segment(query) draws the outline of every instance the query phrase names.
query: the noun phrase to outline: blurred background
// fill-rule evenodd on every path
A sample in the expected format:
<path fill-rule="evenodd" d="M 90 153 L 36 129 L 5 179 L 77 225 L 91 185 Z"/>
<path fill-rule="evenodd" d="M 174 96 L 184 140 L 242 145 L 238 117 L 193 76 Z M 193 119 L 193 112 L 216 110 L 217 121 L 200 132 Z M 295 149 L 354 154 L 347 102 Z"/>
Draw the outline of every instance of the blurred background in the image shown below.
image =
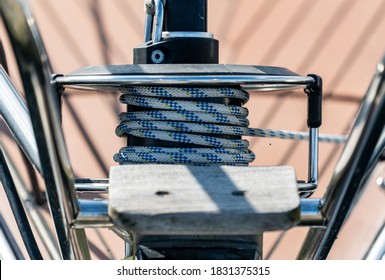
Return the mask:
<path fill-rule="evenodd" d="M 324 82 L 323 125 L 320 133 L 343 135 L 348 133 L 356 112 L 374 73 L 376 65 L 385 53 L 385 0 L 290 0 L 209 0 L 209 30 L 219 42 L 220 63 L 281 66 L 303 75 L 312 73 L 320 75 Z M 30 3 L 39 27 L 55 73 L 67 74 L 84 66 L 106 64 L 132 64 L 133 48 L 143 43 L 144 20 L 143 0 L 31 0 Z M 115 136 L 114 131 L 119 122 L 118 114 L 126 108 L 118 102 L 119 93 L 66 90 L 63 97 L 63 129 L 71 162 L 76 176 L 80 178 L 108 178 L 109 167 L 116 165 L 112 157 L 126 141 Z M 329 256 L 330 259 L 362 259 L 367 247 L 385 220 L 385 192 L 374 182 L 380 177 L 385 176 L 381 163 L 374 172 L 371 182 L 344 227 Z M 252 93 L 251 99 L 246 105 L 250 112 L 250 127 L 306 131 L 306 96 L 302 91 L 276 92 Z M 252 165 L 291 165 L 295 167 L 298 179 L 307 179 L 307 142 L 254 138 L 249 139 L 257 160 Z M 309 228 L 302 227 L 283 232 L 264 233 L 264 256 L 273 259 L 294 259 Z M 97 230 L 87 230 L 94 259 L 121 259 L 124 253 L 123 242 L 107 229 Z M 321 197 L 329 182 L 343 145 L 320 143 L 320 185 L 313 197 Z M 1 138 L 20 170 L 23 177 L 27 177 L 20 154 L 5 124 L 0 121 Z M 12 52 L 2 25 L 1 32 L 10 66 L 10 74 L 17 88 L 21 90 Z M 10 213 L 2 188 L 0 194 L 0 211 L 10 224 L 18 240 L 19 235 Z"/>

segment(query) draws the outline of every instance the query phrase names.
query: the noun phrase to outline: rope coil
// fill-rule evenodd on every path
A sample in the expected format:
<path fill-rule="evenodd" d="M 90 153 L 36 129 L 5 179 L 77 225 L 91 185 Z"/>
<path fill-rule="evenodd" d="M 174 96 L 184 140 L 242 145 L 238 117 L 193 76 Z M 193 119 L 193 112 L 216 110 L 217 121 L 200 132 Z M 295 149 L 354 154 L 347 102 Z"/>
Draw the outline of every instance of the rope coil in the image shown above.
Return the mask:
<path fill-rule="evenodd" d="M 167 147 L 137 146 L 124 147 L 114 156 L 114 160 L 120 164 L 145 163 L 203 165 L 247 165 L 255 159 L 254 153 L 248 149 L 249 141 L 242 139 L 236 139 L 242 136 L 252 136 L 299 140 L 307 140 L 309 137 L 308 133 L 256 128 L 249 128 L 248 110 L 240 106 L 221 104 L 215 102 L 215 98 L 230 98 L 244 104 L 249 100 L 249 93 L 241 89 L 224 87 L 218 88 L 176 87 L 144 86 L 131 86 L 120 89 L 123 93 L 119 100 L 124 104 L 148 108 L 148 111 L 126 112 L 120 114 L 121 123 L 116 129 L 116 134 L 121 137 L 128 135 L 139 137 L 194 145 L 194 147 L 178 148 Z M 345 142 L 345 137 L 337 136 L 320 136 L 319 141 L 339 143 Z"/>

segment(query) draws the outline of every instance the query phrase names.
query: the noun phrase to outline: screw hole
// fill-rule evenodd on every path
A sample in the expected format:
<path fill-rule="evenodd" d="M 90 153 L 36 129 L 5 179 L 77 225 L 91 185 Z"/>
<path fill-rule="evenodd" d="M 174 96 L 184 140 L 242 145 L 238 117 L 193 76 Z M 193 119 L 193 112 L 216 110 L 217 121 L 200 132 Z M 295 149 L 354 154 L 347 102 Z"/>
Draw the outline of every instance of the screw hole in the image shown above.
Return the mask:
<path fill-rule="evenodd" d="M 247 192 L 248 191 L 233 191 L 231 194 L 234 196 L 245 196 Z"/>
<path fill-rule="evenodd" d="M 166 191 L 157 191 L 155 194 L 158 196 L 165 196 L 170 194 L 170 192 Z"/>

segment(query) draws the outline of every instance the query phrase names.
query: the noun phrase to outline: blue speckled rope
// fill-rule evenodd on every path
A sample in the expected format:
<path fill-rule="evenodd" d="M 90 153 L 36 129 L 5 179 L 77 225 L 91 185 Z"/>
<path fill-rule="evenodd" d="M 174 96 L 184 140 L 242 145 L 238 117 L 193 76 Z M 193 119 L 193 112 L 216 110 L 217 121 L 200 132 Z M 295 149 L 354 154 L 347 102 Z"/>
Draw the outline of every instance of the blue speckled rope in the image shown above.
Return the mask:
<path fill-rule="evenodd" d="M 119 100 L 125 104 L 149 108 L 149 111 L 127 112 L 120 114 L 121 123 L 115 131 L 118 136 L 130 135 L 138 137 L 205 146 L 201 148 L 173 148 L 136 146 L 124 147 L 114 156 L 114 160 L 121 164 L 140 163 L 151 163 L 201 165 L 247 165 L 255 159 L 254 155 L 248 148 L 249 144 L 248 140 L 226 139 L 213 135 L 249 136 L 268 137 L 285 139 L 306 140 L 310 137 L 308 133 L 256 128 L 248 128 L 249 123 L 247 119 L 248 112 L 246 108 L 238 106 L 219 104 L 211 102 L 195 101 L 193 99 L 212 98 L 226 98 L 239 99 L 243 105 L 249 98 L 249 94 L 244 90 L 232 88 L 197 88 L 142 86 L 131 86 L 120 90 L 124 93 Z M 320 135 L 319 140 L 327 142 L 342 143 L 346 140 L 344 136 L 334 136 Z"/>

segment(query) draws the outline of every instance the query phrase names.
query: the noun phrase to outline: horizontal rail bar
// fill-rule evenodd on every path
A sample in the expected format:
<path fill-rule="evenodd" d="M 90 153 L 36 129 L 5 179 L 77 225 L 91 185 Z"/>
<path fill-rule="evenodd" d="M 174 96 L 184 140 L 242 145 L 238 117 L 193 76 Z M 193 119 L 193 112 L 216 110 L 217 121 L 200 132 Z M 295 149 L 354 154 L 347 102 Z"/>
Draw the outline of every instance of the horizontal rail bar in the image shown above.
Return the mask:
<path fill-rule="evenodd" d="M 108 192 L 109 184 L 109 180 L 107 179 L 75 179 L 75 190 L 78 192 L 97 193 L 101 193 Z"/>

